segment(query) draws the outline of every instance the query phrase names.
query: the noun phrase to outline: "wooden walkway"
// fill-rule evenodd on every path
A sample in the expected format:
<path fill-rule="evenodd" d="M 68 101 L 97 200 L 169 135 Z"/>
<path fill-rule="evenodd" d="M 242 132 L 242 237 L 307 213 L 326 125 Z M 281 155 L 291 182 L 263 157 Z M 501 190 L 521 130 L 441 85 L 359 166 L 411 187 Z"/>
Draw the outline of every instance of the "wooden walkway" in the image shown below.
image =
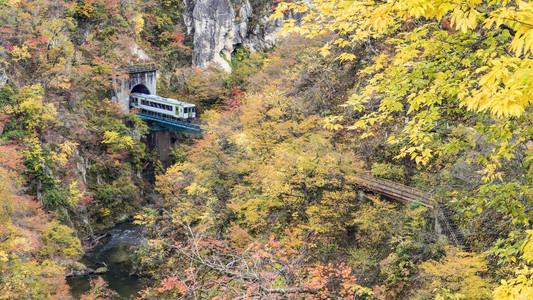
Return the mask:
<path fill-rule="evenodd" d="M 442 203 L 436 196 L 426 192 L 401 184 L 386 179 L 378 178 L 366 173 L 358 173 L 356 177 L 357 183 L 371 191 L 379 194 L 402 202 L 407 204 L 417 202 L 426 207 L 434 211 L 439 222 L 444 225 L 443 230 L 445 234 L 449 237 L 450 242 L 456 246 L 462 246 L 465 250 L 469 250 L 463 234 L 453 222 L 448 212 Z"/>

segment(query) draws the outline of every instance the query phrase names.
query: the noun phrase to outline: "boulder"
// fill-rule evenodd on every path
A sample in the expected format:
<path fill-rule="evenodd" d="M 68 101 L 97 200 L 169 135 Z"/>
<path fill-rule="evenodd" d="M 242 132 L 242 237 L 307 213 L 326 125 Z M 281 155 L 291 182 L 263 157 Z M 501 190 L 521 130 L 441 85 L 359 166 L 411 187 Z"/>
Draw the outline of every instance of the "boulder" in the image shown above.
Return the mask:
<path fill-rule="evenodd" d="M 94 272 L 96 273 L 94 274 L 100 274 L 107 273 L 109 271 L 107 267 L 101 267 L 97 268 Z"/>

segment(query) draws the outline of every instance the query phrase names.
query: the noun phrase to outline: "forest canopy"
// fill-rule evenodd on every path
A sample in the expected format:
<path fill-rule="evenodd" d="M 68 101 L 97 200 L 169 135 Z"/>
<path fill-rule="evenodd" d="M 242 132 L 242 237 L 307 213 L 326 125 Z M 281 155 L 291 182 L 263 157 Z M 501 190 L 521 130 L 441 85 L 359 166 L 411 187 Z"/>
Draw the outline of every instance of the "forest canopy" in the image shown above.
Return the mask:
<path fill-rule="evenodd" d="M 329 0 L 303 1 L 224 1 L 206 1 L 0 0 L 0 299 L 72 299 L 65 277 L 94 276 L 81 299 L 120 298 L 96 272 L 79 261 L 84 251 L 89 252 L 109 235 L 116 224 L 126 221 L 142 231 L 141 241 L 126 251 L 127 272 L 143 283 L 138 299 L 231 299 L 235 298 L 376 299 L 529 299 L 533 293 L 533 168 L 533 148 L 531 118 L 533 91 L 533 1 L 435 0 L 359 1 Z M 121 107 L 116 100 L 118 83 L 128 79 L 127 65 L 146 64 L 158 68 L 157 95 L 195 104 L 198 118 L 191 121 L 204 130 L 201 135 L 179 132 L 141 118 L 132 107 Z M 214 65 L 202 69 L 194 65 L 195 48 L 218 43 L 211 54 L 221 56 L 231 69 L 231 74 Z M 198 42 L 193 26 L 204 24 L 217 34 L 231 27 L 230 33 Z M 410 197 L 372 188 L 365 179 L 412 193 Z M 267 43 L 275 34 L 277 44 Z"/>

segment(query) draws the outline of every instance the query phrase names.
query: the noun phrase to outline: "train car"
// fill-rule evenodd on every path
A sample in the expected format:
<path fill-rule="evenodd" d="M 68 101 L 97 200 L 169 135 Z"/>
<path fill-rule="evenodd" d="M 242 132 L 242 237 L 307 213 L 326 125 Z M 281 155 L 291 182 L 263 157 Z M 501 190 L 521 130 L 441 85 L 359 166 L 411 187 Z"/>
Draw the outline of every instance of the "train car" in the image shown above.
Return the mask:
<path fill-rule="evenodd" d="M 194 104 L 184 102 L 169 98 L 164 98 L 159 96 L 140 93 L 132 93 L 130 97 L 130 107 L 134 107 L 140 109 L 141 113 L 147 114 L 152 116 L 170 120 L 190 122 L 196 118 L 196 109 Z"/>

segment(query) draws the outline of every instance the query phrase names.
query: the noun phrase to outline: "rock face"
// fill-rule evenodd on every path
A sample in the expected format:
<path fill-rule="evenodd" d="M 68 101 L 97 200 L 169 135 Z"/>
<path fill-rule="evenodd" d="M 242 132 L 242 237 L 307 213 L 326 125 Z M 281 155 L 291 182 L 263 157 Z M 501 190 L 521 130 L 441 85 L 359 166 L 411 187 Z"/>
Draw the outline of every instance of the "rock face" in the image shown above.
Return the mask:
<path fill-rule="evenodd" d="M 280 21 L 269 21 L 267 16 L 260 17 L 254 16 L 259 20 L 250 30 L 250 20 L 252 16 L 252 6 L 249 0 L 183 0 L 185 5 L 184 20 L 189 34 L 194 32 L 194 42 L 193 65 L 204 68 L 214 63 L 227 72 L 231 72 L 231 54 L 239 44 L 251 51 L 262 50 L 272 46 L 275 41 L 275 34 L 280 28 Z"/>
<path fill-rule="evenodd" d="M 4 86 L 7 82 L 8 78 L 7 79 L 7 75 L 4 69 L 0 68 L 0 87 Z"/>

